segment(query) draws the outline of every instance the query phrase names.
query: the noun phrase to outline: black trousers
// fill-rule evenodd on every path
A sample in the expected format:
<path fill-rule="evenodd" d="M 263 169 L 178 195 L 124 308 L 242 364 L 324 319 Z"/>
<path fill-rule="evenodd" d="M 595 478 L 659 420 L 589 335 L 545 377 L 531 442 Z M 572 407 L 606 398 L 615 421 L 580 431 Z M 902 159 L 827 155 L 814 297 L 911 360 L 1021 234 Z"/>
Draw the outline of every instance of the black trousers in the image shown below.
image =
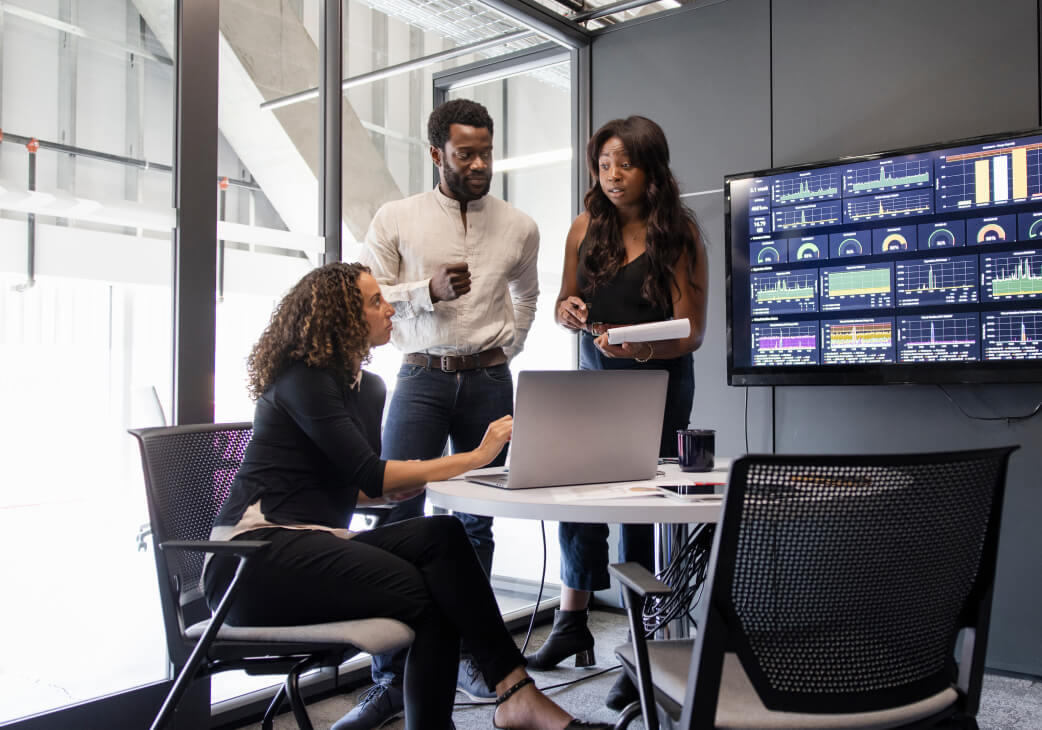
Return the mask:
<path fill-rule="evenodd" d="M 452 515 L 408 520 L 364 532 L 345 540 L 325 531 L 266 528 L 242 534 L 235 539 L 269 540 L 273 544 L 252 562 L 242 581 L 227 621 L 234 625 L 296 625 L 372 617 L 390 617 L 408 624 L 417 634 L 406 659 L 404 685 L 407 728 L 449 728 L 452 713 L 461 638 L 465 639 L 490 688 L 525 661 L 504 624 L 490 586 L 461 523 Z M 206 572 L 204 588 L 208 602 L 214 607 L 234 574 L 235 559 L 215 559 Z"/>

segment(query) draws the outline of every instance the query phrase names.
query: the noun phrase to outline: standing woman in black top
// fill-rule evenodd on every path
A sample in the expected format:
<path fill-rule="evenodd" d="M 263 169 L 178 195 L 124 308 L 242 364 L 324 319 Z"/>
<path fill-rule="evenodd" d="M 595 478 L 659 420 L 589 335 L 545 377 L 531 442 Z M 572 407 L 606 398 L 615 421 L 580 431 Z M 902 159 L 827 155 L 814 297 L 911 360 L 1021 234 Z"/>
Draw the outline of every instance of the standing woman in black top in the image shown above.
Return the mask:
<path fill-rule="evenodd" d="M 555 314 L 558 324 L 580 333 L 580 368 L 587 370 L 632 369 L 665 369 L 669 375 L 660 456 L 677 456 L 676 430 L 687 427 L 692 406 L 694 387 L 692 352 L 700 347 L 704 335 L 708 278 L 706 257 L 698 225 L 679 197 L 678 186 L 669 166 L 669 152 L 665 135 L 656 123 L 639 115 L 608 122 L 593 135 L 586 150 L 592 185 L 585 197 L 585 211 L 574 220 L 567 238 L 563 276 Z M 593 638 L 586 626 L 586 611 L 591 591 L 609 588 L 607 525 L 560 523 L 559 535 L 562 557 L 562 596 L 553 631 L 538 653 L 528 658 L 532 668 L 549 668 L 575 653 L 577 666 L 593 662 Z M 687 338 L 652 342 L 608 344 L 606 328 L 670 319 L 688 318 L 691 332 Z M 634 560 L 652 568 L 653 546 L 651 526 L 621 526 L 620 560 Z M 614 690 L 608 705 L 620 710 L 624 704 Z M 622 417 L 618 426 L 623 434 L 627 425 Z"/>
<path fill-rule="evenodd" d="M 370 617 L 398 618 L 416 631 L 406 662 L 404 688 L 407 729 L 450 729 L 461 638 L 466 640 L 488 685 L 500 694 L 493 721 L 509 728 L 609 727 L 580 724 L 535 688 L 524 669 L 524 660 L 503 623 L 490 586 L 459 520 L 450 516 L 413 519 L 355 534 L 347 530 L 356 503 L 406 499 L 418 493 L 428 481 L 444 480 L 493 461 L 509 439 L 512 425 L 509 415 L 492 423 L 477 450 L 425 461 L 385 461 L 380 458 L 380 425 L 386 392 L 381 379 L 361 369 L 373 347 L 389 342 L 394 309 L 384 300 L 376 280 L 359 264 L 333 263 L 310 272 L 283 298 L 248 361 L 251 394 L 257 399 L 253 435 L 229 496 L 215 522 L 211 538 L 265 540 L 271 545 L 250 563 L 227 620 L 234 625 L 297 625 Z M 211 607 L 219 601 L 235 570 L 234 561 L 215 556 L 204 572 L 204 589 Z"/>

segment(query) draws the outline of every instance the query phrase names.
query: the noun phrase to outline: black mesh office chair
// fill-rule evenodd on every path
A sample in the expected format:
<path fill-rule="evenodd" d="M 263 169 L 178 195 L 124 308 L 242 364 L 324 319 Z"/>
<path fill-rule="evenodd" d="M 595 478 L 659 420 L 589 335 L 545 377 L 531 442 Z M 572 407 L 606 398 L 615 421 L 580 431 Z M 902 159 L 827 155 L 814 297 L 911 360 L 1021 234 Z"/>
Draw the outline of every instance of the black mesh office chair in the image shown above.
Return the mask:
<path fill-rule="evenodd" d="M 979 705 L 1007 462 L 1014 447 L 974 451 L 883 456 L 746 456 L 734 463 L 702 600 L 695 610 L 697 628 L 694 640 L 644 641 L 640 613 L 644 596 L 666 594 L 670 590 L 637 564 L 614 565 L 610 570 L 622 580 L 634 641 L 615 650 L 641 692 L 641 702 L 625 709 L 616 727 L 623 728 L 641 713 L 649 730 L 659 727 L 655 703 L 681 728 L 811 728 L 975 727 Z"/>
<path fill-rule="evenodd" d="M 251 674 L 287 674 L 286 679 L 264 716 L 263 728 L 270 729 L 279 707 L 287 696 L 299 728 L 308 730 L 312 727 L 298 689 L 299 674 L 312 668 L 337 665 L 362 650 L 372 653 L 389 651 L 412 643 L 413 630 L 397 620 L 377 618 L 301 626 L 269 627 L 246 627 L 223 624 L 241 575 L 250 557 L 265 549 L 269 543 L 258 541 L 208 541 L 212 524 L 228 493 L 252 434 L 252 424 L 246 423 L 131 429 L 140 444 L 159 582 L 160 595 L 170 659 L 180 671 L 151 728 L 164 728 L 191 681 L 228 669 L 242 669 Z M 205 552 L 235 555 L 240 558 L 235 577 L 212 616 L 199 586 Z"/>

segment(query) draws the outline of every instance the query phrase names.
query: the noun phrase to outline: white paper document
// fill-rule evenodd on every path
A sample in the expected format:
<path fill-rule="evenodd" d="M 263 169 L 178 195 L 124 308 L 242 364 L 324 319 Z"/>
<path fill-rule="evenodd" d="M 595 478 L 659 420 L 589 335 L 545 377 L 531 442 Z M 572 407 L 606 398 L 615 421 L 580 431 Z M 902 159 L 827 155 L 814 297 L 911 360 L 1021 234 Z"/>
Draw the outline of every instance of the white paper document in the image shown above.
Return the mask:
<path fill-rule="evenodd" d="M 570 502 L 590 500 L 608 500 L 638 497 L 657 497 L 662 495 L 656 486 L 654 479 L 643 482 L 623 483 L 608 485 L 561 487 L 554 490 L 553 497 L 555 502 Z"/>
<path fill-rule="evenodd" d="M 617 345 L 626 342 L 643 342 L 683 338 L 690 335 L 690 321 L 686 318 L 681 318 L 628 326 L 611 328 L 607 330 L 609 344 Z"/>

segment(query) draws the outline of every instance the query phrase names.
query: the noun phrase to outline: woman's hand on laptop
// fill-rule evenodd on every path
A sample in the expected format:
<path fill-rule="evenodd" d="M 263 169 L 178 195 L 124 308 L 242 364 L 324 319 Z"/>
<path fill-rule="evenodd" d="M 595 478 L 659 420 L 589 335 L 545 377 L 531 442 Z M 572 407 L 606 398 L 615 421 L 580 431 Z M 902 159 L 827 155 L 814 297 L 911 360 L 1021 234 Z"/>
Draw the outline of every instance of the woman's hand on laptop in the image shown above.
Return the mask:
<path fill-rule="evenodd" d="M 471 470 L 485 466 L 496 458 L 510 439 L 512 431 L 512 416 L 505 416 L 490 423 L 480 445 L 474 450 L 423 461 L 410 461 L 388 460 L 385 465 L 383 487 L 383 494 L 388 500 L 406 498 L 416 493 L 416 489 L 429 482 L 446 480 Z M 395 493 L 401 493 L 400 497 Z"/>
<path fill-rule="evenodd" d="M 480 466 L 485 466 L 496 458 L 510 439 L 512 434 L 512 416 L 507 415 L 490 423 L 481 443 L 474 452 L 475 456 L 480 458 Z"/>

